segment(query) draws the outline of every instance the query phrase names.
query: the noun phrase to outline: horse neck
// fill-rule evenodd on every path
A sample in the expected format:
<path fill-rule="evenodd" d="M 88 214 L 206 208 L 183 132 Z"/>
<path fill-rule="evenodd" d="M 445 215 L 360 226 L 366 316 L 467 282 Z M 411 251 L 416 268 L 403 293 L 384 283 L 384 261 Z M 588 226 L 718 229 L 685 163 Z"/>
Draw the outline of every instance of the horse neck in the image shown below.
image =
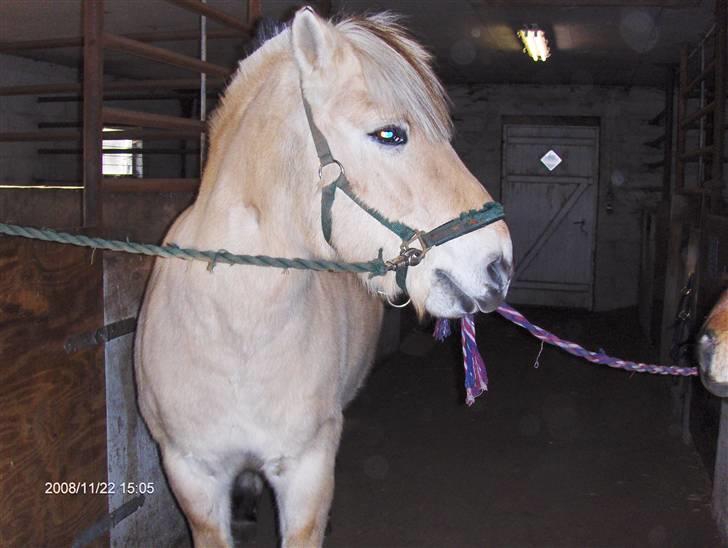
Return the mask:
<path fill-rule="evenodd" d="M 240 72 L 226 93 L 222 108 L 216 115 L 212 130 L 210 155 L 198 198 L 194 207 L 197 223 L 209 244 L 243 253 L 308 257 L 327 255 L 331 252 L 321 245 L 322 239 L 316 230 L 321 223 L 315 194 L 317 159 L 302 107 L 297 72 L 289 54 L 280 51 L 274 59 L 264 62 L 257 61 L 251 69 L 242 64 Z"/>

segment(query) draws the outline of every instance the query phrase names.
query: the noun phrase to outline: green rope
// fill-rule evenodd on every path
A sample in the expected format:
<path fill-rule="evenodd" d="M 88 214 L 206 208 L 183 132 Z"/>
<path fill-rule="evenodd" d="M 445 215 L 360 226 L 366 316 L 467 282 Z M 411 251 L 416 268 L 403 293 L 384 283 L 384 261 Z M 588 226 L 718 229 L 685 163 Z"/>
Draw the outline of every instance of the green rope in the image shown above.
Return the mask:
<path fill-rule="evenodd" d="M 389 271 L 381 256 L 374 260 L 363 262 L 346 263 L 317 259 L 285 258 L 262 255 L 241 255 L 222 250 L 215 251 L 209 250 L 204 251 L 188 248 L 181 248 L 174 245 L 161 246 L 116 240 L 110 240 L 43 229 L 0 223 L 0 234 L 105 250 L 162 257 L 208 262 L 208 269 L 212 270 L 218 264 L 265 266 L 274 268 L 356 273 L 369 273 L 373 276 L 381 276 Z"/>

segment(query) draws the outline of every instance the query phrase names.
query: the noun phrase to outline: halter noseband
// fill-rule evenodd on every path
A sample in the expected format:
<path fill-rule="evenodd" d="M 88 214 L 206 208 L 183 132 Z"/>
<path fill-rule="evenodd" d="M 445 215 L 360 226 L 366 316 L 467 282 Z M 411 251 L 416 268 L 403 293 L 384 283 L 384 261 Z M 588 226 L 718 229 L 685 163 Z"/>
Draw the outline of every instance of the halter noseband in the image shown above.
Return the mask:
<path fill-rule="evenodd" d="M 362 209 L 381 224 L 401 238 L 400 255 L 384 263 L 388 269 L 396 272 L 396 280 L 399 287 L 406 293 L 405 281 L 408 267 L 418 265 L 430 249 L 491 224 L 505 217 L 502 205 L 496 202 L 487 202 L 480 209 L 463 212 L 457 217 L 427 232 L 414 229 L 403 223 L 389 220 L 378 211 L 370 207 L 357 196 L 346 177 L 344 167 L 333 156 L 326 139 L 314 121 L 310 105 L 302 93 L 303 103 L 310 130 L 320 162 L 319 177 L 321 178 L 323 168 L 331 164 L 338 166 L 340 174 L 334 181 L 322 189 L 321 212 L 322 231 L 326 242 L 331 246 L 332 218 L 332 208 L 337 188 L 343 192 Z M 416 241 L 420 247 L 411 247 Z"/>

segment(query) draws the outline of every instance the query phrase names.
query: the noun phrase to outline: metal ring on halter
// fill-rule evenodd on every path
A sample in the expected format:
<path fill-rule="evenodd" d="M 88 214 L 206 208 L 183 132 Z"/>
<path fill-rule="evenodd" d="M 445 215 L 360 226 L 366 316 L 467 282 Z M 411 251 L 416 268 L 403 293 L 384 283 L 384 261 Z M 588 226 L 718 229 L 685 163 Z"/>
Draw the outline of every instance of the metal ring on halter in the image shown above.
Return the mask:
<path fill-rule="evenodd" d="M 335 164 L 339 168 L 340 172 L 338 176 L 334 180 L 338 179 L 338 178 L 346 173 L 343 166 L 337 159 L 333 159 L 325 164 L 321 164 L 318 171 L 319 179 L 322 179 L 323 169 L 329 165 Z"/>
<path fill-rule="evenodd" d="M 407 306 L 411 303 L 411 297 L 408 297 L 407 301 L 401 304 L 394 303 L 390 300 L 388 295 L 384 292 L 380 290 L 377 290 L 377 293 L 381 295 L 385 296 L 385 299 L 389 305 L 395 308 L 402 309 L 400 308 L 404 308 Z"/>

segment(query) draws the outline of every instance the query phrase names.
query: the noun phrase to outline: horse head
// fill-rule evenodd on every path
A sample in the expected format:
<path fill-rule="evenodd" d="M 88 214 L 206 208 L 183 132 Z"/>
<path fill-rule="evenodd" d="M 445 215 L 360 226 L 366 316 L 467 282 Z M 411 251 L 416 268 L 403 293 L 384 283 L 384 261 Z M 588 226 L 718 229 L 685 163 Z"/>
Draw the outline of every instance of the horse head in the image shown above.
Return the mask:
<path fill-rule="evenodd" d="M 728 290 L 726 290 L 721 297 L 709 315 L 698 337 L 698 357 L 700 365 L 700 376 L 705 387 L 712 393 L 719 397 L 728 397 Z"/>
<path fill-rule="evenodd" d="M 358 262 L 376 257 L 380 250 L 385 259 L 396 256 L 403 239 L 387 225 L 400 223 L 418 230 L 429 230 L 468 211 L 477 210 L 494 200 L 464 165 L 450 145 L 451 129 L 447 98 L 431 68 L 429 55 L 388 15 L 346 20 L 336 25 L 323 20 L 306 8 L 297 13 L 291 27 L 291 43 L 314 134 L 318 129 L 329 147 L 332 167 L 324 167 L 321 174 L 321 188 L 344 171 L 350 192 L 336 198 L 331 206 L 329 243 L 341 259 Z M 405 288 L 417 310 L 443 317 L 457 317 L 467 313 L 493 311 L 506 295 L 512 272 L 512 250 L 508 229 L 502 220 L 431 249 L 416 267 L 407 269 L 406 281 L 397 287 L 394 275 L 366 280 L 372 289 L 392 297 Z M 386 222 L 376 222 L 363 208 L 375 210 Z"/>

